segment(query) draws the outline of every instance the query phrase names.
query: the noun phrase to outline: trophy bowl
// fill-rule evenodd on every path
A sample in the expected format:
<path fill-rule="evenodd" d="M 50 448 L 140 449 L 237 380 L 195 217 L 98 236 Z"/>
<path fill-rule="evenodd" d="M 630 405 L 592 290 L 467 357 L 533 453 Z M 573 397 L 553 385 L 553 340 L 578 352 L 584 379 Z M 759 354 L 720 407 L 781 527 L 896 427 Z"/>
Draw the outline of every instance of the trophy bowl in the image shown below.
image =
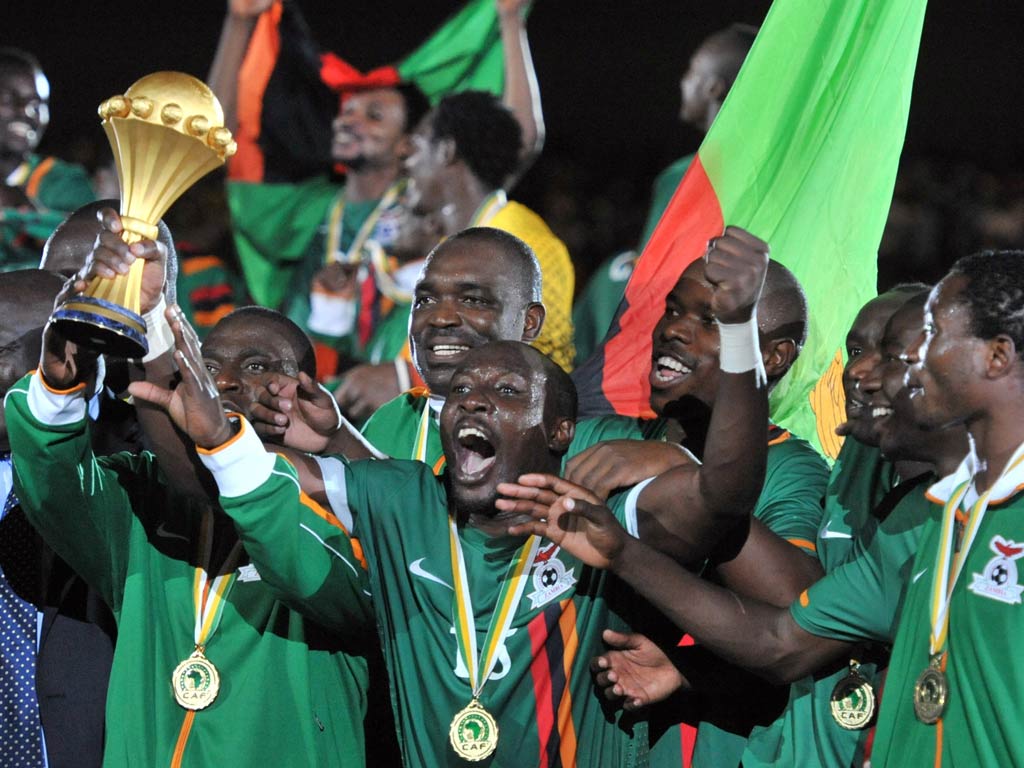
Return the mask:
<path fill-rule="evenodd" d="M 223 109 L 207 85 L 193 76 L 177 72 L 157 72 L 139 79 L 124 94 L 111 97 L 99 105 L 99 114 L 113 153 L 121 192 L 120 211 L 123 227 L 122 239 L 129 244 L 145 238 L 157 240 L 157 224 L 174 201 L 206 174 L 219 167 L 237 150 L 230 131 L 224 125 Z M 51 320 L 65 338 L 101 353 L 130 358 L 141 358 L 147 353 L 146 324 L 139 308 L 143 261 L 135 261 L 126 275 L 94 279 L 83 293 L 70 298 L 54 311 Z"/>

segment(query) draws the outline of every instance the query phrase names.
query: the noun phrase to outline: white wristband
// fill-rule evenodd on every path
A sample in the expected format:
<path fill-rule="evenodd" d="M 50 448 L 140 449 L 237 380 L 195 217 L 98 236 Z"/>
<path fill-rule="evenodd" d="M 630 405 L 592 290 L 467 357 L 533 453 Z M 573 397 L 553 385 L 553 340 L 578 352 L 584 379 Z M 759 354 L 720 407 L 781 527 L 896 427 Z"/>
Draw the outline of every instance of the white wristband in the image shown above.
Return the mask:
<path fill-rule="evenodd" d="M 745 373 L 754 370 L 756 383 L 759 388 L 767 383 L 759 342 L 758 328 L 755 315 L 745 323 L 727 324 L 716 321 L 719 329 L 720 341 L 720 369 L 726 373 Z"/>
<path fill-rule="evenodd" d="M 143 315 L 147 329 L 146 337 L 149 349 L 147 353 L 142 359 L 143 363 L 151 362 L 173 348 L 175 342 L 173 333 L 165 317 L 166 305 L 165 298 L 162 294 L 160 300 L 154 308 Z"/>
<path fill-rule="evenodd" d="M 407 363 L 403 357 L 399 357 L 394 360 L 399 393 L 403 393 L 407 391 L 411 388 L 411 380 Z"/>

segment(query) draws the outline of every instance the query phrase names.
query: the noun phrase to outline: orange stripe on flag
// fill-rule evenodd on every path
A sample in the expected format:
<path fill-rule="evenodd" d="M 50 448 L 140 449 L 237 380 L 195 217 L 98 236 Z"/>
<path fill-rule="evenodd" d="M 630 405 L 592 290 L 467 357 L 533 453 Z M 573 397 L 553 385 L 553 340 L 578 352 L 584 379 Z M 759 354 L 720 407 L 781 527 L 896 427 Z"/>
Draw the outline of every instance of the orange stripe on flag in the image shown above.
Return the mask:
<path fill-rule="evenodd" d="M 264 173 L 264 157 L 258 143 L 262 120 L 263 97 L 277 61 L 280 49 L 279 25 L 283 9 L 282 1 L 273 4 L 269 10 L 260 15 L 238 74 L 238 128 L 235 133 L 237 151 L 228 164 L 228 175 L 232 180 L 254 182 L 262 181 Z"/>

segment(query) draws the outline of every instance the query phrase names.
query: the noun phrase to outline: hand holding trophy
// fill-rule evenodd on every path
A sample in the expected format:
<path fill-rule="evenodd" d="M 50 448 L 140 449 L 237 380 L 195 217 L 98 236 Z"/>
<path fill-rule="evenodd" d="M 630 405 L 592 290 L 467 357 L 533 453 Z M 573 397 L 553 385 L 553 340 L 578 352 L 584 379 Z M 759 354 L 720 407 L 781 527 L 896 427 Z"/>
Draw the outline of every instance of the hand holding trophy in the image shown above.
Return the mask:
<path fill-rule="evenodd" d="M 157 224 L 174 201 L 203 176 L 223 164 L 237 149 L 230 131 L 224 127 L 224 113 L 215 95 L 201 80 L 179 72 L 158 72 L 142 77 L 123 94 L 111 97 L 100 105 L 99 114 L 115 158 L 121 193 L 120 215 L 124 228 L 122 238 L 129 244 L 145 238 L 155 240 L 158 235 Z M 56 309 L 51 319 L 65 338 L 101 353 L 140 358 L 147 354 L 146 323 L 140 313 L 140 290 L 143 262 L 139 259 L 125 275 L 93 280 L 83 294 L 73 296 Z"/>

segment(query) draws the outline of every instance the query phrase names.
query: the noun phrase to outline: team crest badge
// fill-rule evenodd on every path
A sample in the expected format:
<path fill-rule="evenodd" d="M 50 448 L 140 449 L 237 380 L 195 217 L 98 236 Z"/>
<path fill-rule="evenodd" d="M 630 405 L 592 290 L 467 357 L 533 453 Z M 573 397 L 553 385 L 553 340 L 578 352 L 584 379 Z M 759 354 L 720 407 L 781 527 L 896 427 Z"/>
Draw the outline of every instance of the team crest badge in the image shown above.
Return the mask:
<path fill-rule="evenodd" d="M 568 591 L 577 583 L 574 573 L 574 568 L 566 569 L 565 565 L 555 556 L 560 549 L 554 542 L 546 548 L 538 552 L 535 560 L 532 578 L 534 591 L 528 595 L 531 601 L 531 609 L 536 609 Z"/>
<path fill-rule="evenodd" d="M 990 549 L 997 554 L 986 565 L 982 573 L 973 573 L 973 583 L 968 588 L 979 595 L 1010 604 L 1018 604 L 1022 603 L 1021 596 L 1024 589 L 1018 582 L 1018 571 L 1016 561 L 1024 555 L 1024 545 L 1005 539 L 997 534 L 990 543 Z"/>

